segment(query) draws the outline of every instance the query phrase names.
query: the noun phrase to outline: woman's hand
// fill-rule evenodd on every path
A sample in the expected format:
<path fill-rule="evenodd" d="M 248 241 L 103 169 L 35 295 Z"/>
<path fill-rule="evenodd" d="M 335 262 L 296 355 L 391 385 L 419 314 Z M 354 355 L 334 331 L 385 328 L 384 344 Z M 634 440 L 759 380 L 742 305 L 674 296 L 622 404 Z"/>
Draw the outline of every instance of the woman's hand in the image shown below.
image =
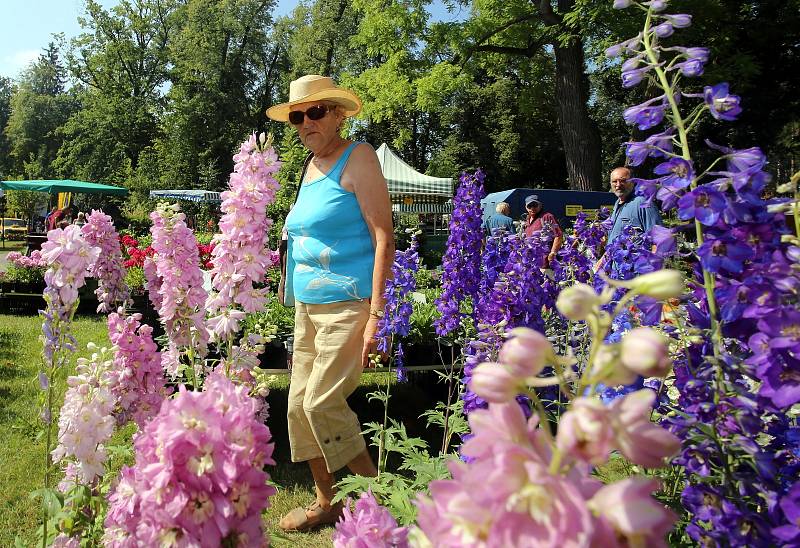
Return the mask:
<path fill-rule="evenodd" d="M 379 319 L 371 314 L 366 324 L 363 337 L 362 358 L 362 367 L 369 368 L 373 367 L 374 365 L 370 359 L 370 355 L 379 353 L 377 348 L 379 340 L 376 336 L 378 329 L 378 325 Z M 380 352 L 381 359 L 385 360 L 388 355 L 384 352 Z"/>

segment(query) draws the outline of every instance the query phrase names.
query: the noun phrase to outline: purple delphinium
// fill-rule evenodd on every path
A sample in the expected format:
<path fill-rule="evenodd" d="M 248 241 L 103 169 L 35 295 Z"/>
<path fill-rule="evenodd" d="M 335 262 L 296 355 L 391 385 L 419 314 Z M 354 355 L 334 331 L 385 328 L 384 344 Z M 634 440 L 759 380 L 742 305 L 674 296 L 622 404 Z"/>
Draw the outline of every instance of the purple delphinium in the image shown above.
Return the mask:
<path fill-rule="evenodd" d="M 678 216 L 683 220 L 689 220 L 695 218 L 704 225 L 708 226 L 712 226 L 716 223 L 726 206 L 726 200 L 724 194 L 711 186 L 705 185 L 698 187 L 681 197 L 678 201 Z"/>
<path fill-rule="evenodd" d="M 502 331 L 518 327 L 527 327 L 544 332 L 543 307 L 554 308 L 556 285 L 547 283 L 547 278 L 538 266 L 542 264 L 550 249 L 551 234 L 544 231 L 527 239 L 524 235 L 512 235 L 492 244 L 492 249 L 498 244 L 507 255 L 502 269 L 490 268 L 483 271 L 482 290 L 475 308 L 477 335 L 466 344 L 463 382 L 466 387 L 462 396 L 466 413 L 486 406 L 486 402 L 472 392 L 469 384 L 473 369 L 482 362 L 495 360 L 503 340 Z M 485 257 L 484 264 L 495 266 L 504 261 L 494 258 L 495 250 L 489 250 L 490 259 Z M 525 413 L 530 415 L 530 405 L 524 397 L 519 399 Z M 489 279 L 495 279 L 490 286 Z"/>
<path fill-rule="evenodd" d="M 706 334 L 703 341 L 690 345 L 675 361 L 676 410 L 664 419 L 684 441 L 682 453 L 673 463 L 684 467 L 686 481 L 681 500 L 687 515 L 686 535 L 701 545 L 750 546 L 790 545 L 800 539 L 797 478 L 800 471 L 800 460 L 787 411 L 800 401 L 800 362 L 796 357 L 800 326 L 797 302 L 800 279 L 796 267 L 800 255 L 780 240 L 788 231 L 782 214 L 770 214 L 763 195 L 771 176 L 764 170 L 767 158 L 758 147 L 733 149 L 706 142 L 708 147 L 721 153 L 725 169 L 695 170 L 688 134 L 697 125 L 680 114 L 677 102 L 669 102 L 669 119 L 674 125 L 674 148 L 680 151 L 680 157 L 670 150 L 655 172 L 662 177 L 637 185 L 637 193 L 651 200 L 657 198 L 666 212 L 677 207 L 680 219 L 698 219 L 693 292 L 684 305 L 690 327 Z M 613 53 L 640 56 L 643 47 L 647 61 L 636 60 L 636 70 L 652 68 L 655 85 L 669 84 L 661 95 L 626 112 L 626 123 L 652 120 L 641 111 L 681 88 L 681 97 L 697 100 L 716 120 L 733 121 L 741 111 L 740 98 L 730 93 L 727 82 L 705 87 L 702 94 L 686 93 L 683 77 L 700 75 L 710 55 L 706 47 L 661 47 L 654 35 L 664 35 L 691 23 L 686 15 L 655 15 L 668 5 L 662 0 L 641 3 L 650 9 L 644 31 Z M 635 166 L 656 155 L 643 143 L 628 143 L 626 151 Z M 674 240 L 662 231 L 652 233 L 659 253 L 675 250 Z M 672 29 L 650 27 L 666 20 Z"/>
<path fill-rule="evenodd" d="M 739 105 L 740 100 L 739 96 L 729 94 L 729 85 L 723 82 L 714 86 L 706 86 L 704 89 L 704 99 L 713 117 L 719 120 L 734 121 L 742 109 Z"/>
<path fill-rule="evenodd" d="M 483 184 L 485 175 L 479 170 L 473 174 L 463 173 L 453 201 L 454 207 L 449 226 L 450 231 L 442 263 L 442 293 L 435 303 L 442 316 L 435 320 L 436 333 L 441 336 L 445 336 L 455 331 L 460 324 L 462 317 L 459 304 L 469 299 L 474 299 L 478 292 L 480 280 L 480 259 L 483 233 L 481 229 L 482 210 L 480 202 L 485 194 Z"/>
<path fill-rule="evenodd" d="M 639 129 L 644 131 L 657 125 L 663 120 L 667 106 L 666 101 L 661 97 L 656 97 L 641 104 L 627 108 L 623 114 L 625 121 L 630 125 L 636 125 Z"/>
<path fill-rule="evenodd" d="M 709 238 L 697 249 L 697 253 L 700 259 L 702 265 L 707 271 L 715 273 L 723 271 L 734 273 L 742 272 L 744 268 L 744 262 L 752 257 L 752 248 L 746 243 L 740 242 L 730 237 L 723 236 L 719 238 Z"/>
<path fill-rule="evenodd" d="M 633 141 L 626 143 L 626 155 L 629 159 L 630 165 L 635 166 L 641 165 L 647 157 L 664 157 L 672 152 L 674 133 L 673 129 L 648 136 L 644 142 L 637 142 Z"/>
<path fill-rule="evenodd" d="M 417 234 L 413 234 L 408 250 L 402 251 L 396 251 L 390 277 L 387 281 L 384 293 L 385 300 L 384 315 L 379 321 L 377 335 L 380 340 L 377 349 L 385 353 L 390 350 L 392 339 L 407 336 L 410 329 L 410 318 L 413 311 L 413 306 L 409 299 L 411 294 L 416 290 L 416 282 L 415 275 L 419 269 L 420 263 L 418 252 Z"/>

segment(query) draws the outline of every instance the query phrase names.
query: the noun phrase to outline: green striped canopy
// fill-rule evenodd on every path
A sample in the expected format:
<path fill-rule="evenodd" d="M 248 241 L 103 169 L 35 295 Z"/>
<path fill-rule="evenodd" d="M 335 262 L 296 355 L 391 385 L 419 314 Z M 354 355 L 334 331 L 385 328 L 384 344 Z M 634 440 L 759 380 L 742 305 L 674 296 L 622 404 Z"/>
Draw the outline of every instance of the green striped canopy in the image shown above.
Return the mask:
<path fill-rule="evenodd" d="M 395 154 L 384 142 L 376 151 L 381 165 L 383 174 L 386 179 L 390 196 L 394 198 L 402 196 L 416 196 L 439 197 L 441 202 L 453 198 L 453 179 L 432 177 L 418 172 Z"/>
<path fill-rule="evenodd" d="M 79 193 L 104 194 L 124 196 L 128 194 L 128 189 L 111 185 L 72 180 L 25 180 L 23 181 L 0 181 L 0 189 L 7 190 L 22 190 L 44 192 L 52 194 L 63 193 Z"/>

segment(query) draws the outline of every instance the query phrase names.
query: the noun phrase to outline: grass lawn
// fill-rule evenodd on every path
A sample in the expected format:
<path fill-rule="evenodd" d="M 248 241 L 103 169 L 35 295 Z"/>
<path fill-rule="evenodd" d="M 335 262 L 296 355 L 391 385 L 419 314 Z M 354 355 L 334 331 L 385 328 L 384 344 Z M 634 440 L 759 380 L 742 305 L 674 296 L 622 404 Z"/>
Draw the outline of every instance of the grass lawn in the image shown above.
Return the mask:
<path fill-rule="evenodd" d="M 13 546 L 15 536 L 19 536 L 26 546 L 32 545 L 36 530 L 40 524 L 40 507 L 38 501 L 30 500 L 29 493 L 40 487 L 43 480 L 44 443 L 38 418 L 38 383 L 35 378 L 41 359 L 41 344 L 39 340 L 41 321 L 37 316 L 0 315 L 0 447 L 0 540 L 0 547 Z M 279 519 L 292 508 L 308 505 L 314 498 L 313 481 L 306 465 L 290 463 L 285 419 L 289 377 L 276 375 L 269 399 L 270 417 L 268 421 L 276 446 L 274 457 L 278 465 L 268 471 L 279 489 L 264 517 L 266 527 L 273 536 L 272 543 L 276 546 L 322 547 L 331 545 L 330 539 L 333 529 L 329 527 L 311 534 L 281 535 L 277 527 Z M 390 411 L 392 416 L 406 423 L 411 434 L 429 437 L 433 441 L 439 432 L 428 432 L 417 419 L 424 410 L 433 406 L 431 386 L 397 385 L 394 389 Z M 362 385 L 351 398 L 351 404 L 363 422 L 381 420 L 383 416 L 382 404 L 367 401 L 366 394 L 386 383 L 389 374 L 366 374 L 362 380 Z M 101 346 L 109 344 L 104 320 L 91 316 L 83 316 L 74 321 L 73 332 L 79 342 L 76 356 L 90 356 L 85 343 L 94 342 Z M 59 381 L 58 408 L 63 400 L 64 377 L 74 371 L 74 359 L 71 366 L 64 371 Z M 132 428 L 118 437 L 130 436 Z M 435 385 L 435 379 L 430 376 L 430 383 Z"/>
<path fill-rule="evenodd" d="M 41 436 L 41 424 L 38 419 L 40 391 L 35 376 L 41 362 L 41 344 L 39 340 L 41 321 L 38 316 L 18 316 L 0 315 L 0 441 L 0 462 L 4 463 L 0 469 L 0 546 L 13 546 L 15 536 L 19 535 L 26 546 L 32 545 L 35 532 L 40 523 L 40 506 L 28 496 L 31 491 L 40 487 L 43 481 L 44 440 Z M 91 318 L 80 318 L 74 324 L 73 332 L 80 344 L 76 356 L 90 357 L 85 343 L 93 341 L 100 345 L 109 345 L 104 322 Z M 64 378 L 74 367 L 68 371 L 63 371 L 58 383 L 62 388 L 57 401 L 63 401 Z"/>

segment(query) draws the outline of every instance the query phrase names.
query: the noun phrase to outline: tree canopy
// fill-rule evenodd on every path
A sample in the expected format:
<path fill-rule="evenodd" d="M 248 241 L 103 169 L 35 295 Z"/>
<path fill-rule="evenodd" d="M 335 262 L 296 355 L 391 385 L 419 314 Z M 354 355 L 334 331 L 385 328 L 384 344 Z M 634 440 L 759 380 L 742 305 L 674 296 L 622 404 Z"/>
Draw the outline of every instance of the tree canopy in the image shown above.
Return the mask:
<path fill-rule="evenodd" d="M 610 0 L 559 0 L 536 2 L 513 0 L 444 0 L 444 6 L 465 15 L 444 20 L 433 18 L 431 0 L 302 0 L 288 16 L 275 17 L 276 0 L 121 0 L 109 10 L 94 0 L 87 0 L 79 21 L 84 31 L 68 43 L 58 34 L 15 81 L 0 77 L 0 169 L 3 178 L 65 177 L 126 186 L 133 191 L 125 210 L 131 219 L 144 214 L 139 206 L 151 188 L 223 189 L 232 166 L 231 155 L 239 143 L 252 131 L 273 131 L 288 169 L 298 169 L 304 155 L 292 129 L 266 120 L 264 109 L 287 98 L 289 81 L 305 73 L 327 74 L 359 93 L 365 103 L 362 114 L 347 125 L 351 136 L 378 145 L 385 141 L 416 169 L 438 176 L 456 177 L 460 171 L 481 167 L 487 174 L 487 191 L 523 186 L 602 189 L 609 169 L 624 161 L 621 144 L 636 134 L 620 117 L 625 106 L 639 102 L 645 91 L 620 87 L 618 63 L 603 56 L 604 48 L 636 34 L 638 21 L 612 9 Z M 710 46 L 713 57 L 698 85 L 728 80 L 746 107 L 739 124 L 702 132 L 720 142 L 765 148 L 775 174 L 783 174 L 799 159 L 800 107 L 793 78 L 800 61 L 800 0 L 673 0 L 671 11 L 692 5 L 693 25 L 670 38 L 680 44 Z"/>

